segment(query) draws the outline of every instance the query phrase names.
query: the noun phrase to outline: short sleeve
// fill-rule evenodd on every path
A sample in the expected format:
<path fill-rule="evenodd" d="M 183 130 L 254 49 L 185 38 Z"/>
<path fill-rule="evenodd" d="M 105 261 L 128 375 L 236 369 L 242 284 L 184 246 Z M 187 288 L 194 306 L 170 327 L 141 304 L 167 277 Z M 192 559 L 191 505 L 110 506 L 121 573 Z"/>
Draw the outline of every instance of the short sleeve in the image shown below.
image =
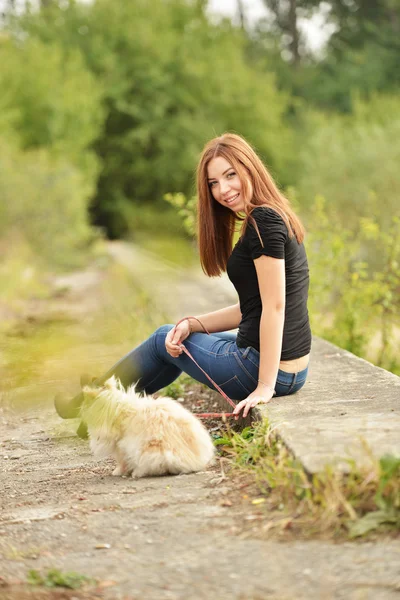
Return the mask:
<path fill-rule="evenodd" d="M 288 237 L 288 230 L 283 220 L 278 213 L 268 207 L 258 207 L 253 210 L 251 214 L 257 224 L 263 244 L 261 244 L 260 239 L 251 219 L 249 219 L 245 232 L 244 239 L 250 251 L 251 256 L 253 260 L 263 255 L 270 256 L 274 258 L 283 259 L 285 256 L 285 247 Z"/>

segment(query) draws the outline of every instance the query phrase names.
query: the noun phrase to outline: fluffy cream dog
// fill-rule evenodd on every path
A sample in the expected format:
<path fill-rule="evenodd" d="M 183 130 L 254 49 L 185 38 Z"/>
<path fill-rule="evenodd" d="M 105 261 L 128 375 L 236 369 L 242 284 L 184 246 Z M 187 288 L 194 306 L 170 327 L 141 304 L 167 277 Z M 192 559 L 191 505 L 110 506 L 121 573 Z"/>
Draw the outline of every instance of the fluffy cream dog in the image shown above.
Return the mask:
<path fill-rule="evenodd" d="M 133 386 L 126 391 L 118 380 L 113 376 L 100 388 L 84 387 L 84 399 L 80 415 L 88 427 L 91 449 L 96 457 L 114 456 L 118 464 L 113 473 L 114 477 L 131 474 L 134 478 L 158 475 L 187 473 L 203 470 L 213 462 L 215 449 L 210 436 L 203 424 L 190 412 L 171 398 L 162 397 L 155 399 L 150 396 L 139 396 Z"/>

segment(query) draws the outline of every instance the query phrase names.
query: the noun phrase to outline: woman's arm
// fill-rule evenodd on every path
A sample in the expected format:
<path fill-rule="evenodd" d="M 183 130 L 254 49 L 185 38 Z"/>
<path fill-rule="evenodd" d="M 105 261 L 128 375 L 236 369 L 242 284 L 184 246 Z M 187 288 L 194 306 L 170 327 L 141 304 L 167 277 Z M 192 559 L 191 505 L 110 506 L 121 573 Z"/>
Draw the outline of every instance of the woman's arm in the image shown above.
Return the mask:
<path fill-rule="evenodd" d="M 236 406 L 234 413 L 238 414 L 243 407 L 243 417 L 246 417 L 250 409 L 260 401 L 267 402 L 272 398 L 280 362 L 282 343 L 285 308 L 285 264 L 284 259 L 278 259 L 263 255 L 254 260 L 262 304 L 262 313 L 260 323 L 260 350 L 259 383 L 255 391 Z"/>
<path fill-rule="evenodd" d="M 254 261 L 256 268 L 262 304 L 262 313 L 260 323 L 260 354 L 259 379 L 273 390 L 275 385 L 280 361 L 282 345 L 283 332 L 285 308 L 285 263 L 283 259 L 277 259 L 267 256 L 262 256 Z"/>
<path fill-rule="evenodd" d="M 239 303 L 213 312 L 202 315 L 194 315 L 203 323 L 207 330 L 211 333 L 226 331 L 237 328 L 239 325 L 242 317 Z M 194 319 L 190 319 L 191 332 L 200 332 L 204 331 L 199 322 Z"/>
<path fill-rule="evenodd" d="M 241 318 L 240 303 L 209 313 L 204 314 L 197 317 L 204 325 L 209 332 L 212 333 L 230 330 L 239 326 Z M 165 343 L 167 352 L 172 356 L 176 358 L 182 353 L 182 350 L 178 344 L 186 339 L 191 332 L 202 332 L 204 331 L 199 322 L 194 319 L 185 319 L 167 334 Z"/>

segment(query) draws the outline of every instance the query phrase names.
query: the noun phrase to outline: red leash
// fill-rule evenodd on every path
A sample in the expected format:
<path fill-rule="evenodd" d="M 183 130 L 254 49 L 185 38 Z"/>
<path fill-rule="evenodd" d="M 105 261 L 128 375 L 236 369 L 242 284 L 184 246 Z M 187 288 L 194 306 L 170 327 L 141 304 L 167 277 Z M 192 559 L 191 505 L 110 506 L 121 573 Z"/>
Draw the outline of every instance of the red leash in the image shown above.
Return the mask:
<path fill-rule="evenodd" d="M 234 408 L 236 407 L 235 403 L 230 399 L 226 393 L 222 390 L 218 384 L 214 382 L 212 378 L 207 374 L 197 362 L 187 348 L 181 343 L 179 344 L 182 349 L 203 373 L 229 404 Z M 226 418 L 236 416 L 232 413 L 194 413 L 197 417 L 202 418 L 219 417 Z M 207 334 L 210 335 L 210 333 L 199 319 L 195 317 L 185 317 L 176 323 L 175 327 L 185 320 L 193 319 L 197 320 Z"/>

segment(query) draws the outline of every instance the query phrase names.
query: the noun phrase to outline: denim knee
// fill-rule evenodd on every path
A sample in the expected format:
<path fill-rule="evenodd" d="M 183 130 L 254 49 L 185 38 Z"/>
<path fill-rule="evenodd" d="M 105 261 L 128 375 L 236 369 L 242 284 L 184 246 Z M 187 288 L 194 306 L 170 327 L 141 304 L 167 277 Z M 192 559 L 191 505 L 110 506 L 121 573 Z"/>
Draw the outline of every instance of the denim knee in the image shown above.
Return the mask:
<path fill-rule="evenodd" d="M 175 325 L 173 324 L 166 324 L 161 326 L 155 330 L 154 335 L 157 334 L 164 335 L 166 336 L 169 332 L 169 331 L 175 327 Z"/>
<path fill-rule="evenodd" d="M 165 342 L 167 334 L 176 326 L 172 324 L 165 324 L 156 329 L 149 339 L 156 354 L 165 359 L 166 355 Z"/>

